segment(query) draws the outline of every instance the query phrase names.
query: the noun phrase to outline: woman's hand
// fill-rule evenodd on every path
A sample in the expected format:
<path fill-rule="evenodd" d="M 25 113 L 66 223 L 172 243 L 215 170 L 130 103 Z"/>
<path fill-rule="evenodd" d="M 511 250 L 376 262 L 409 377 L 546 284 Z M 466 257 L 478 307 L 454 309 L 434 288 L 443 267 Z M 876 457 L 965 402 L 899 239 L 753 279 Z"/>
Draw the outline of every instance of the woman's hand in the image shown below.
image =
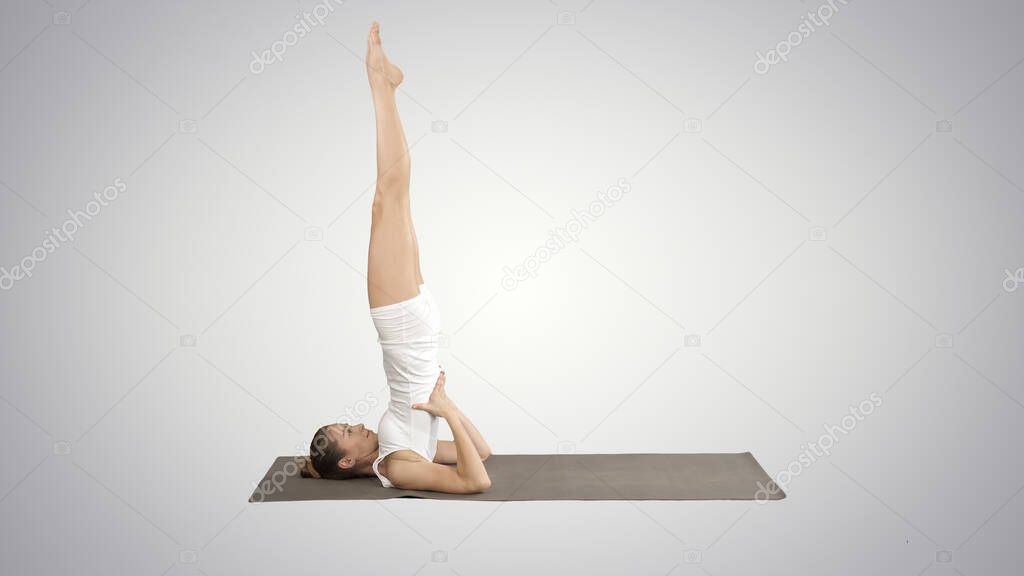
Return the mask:
<path fill-rule="evenodd" d="M 414 404 L 412 408 L 428 412 L 433 415 L 446 418 L 457 409 L 452 401 L 448 398 L 445 388 L 445 372 L 442 370 L 429 397 L 428 402 Z"/>

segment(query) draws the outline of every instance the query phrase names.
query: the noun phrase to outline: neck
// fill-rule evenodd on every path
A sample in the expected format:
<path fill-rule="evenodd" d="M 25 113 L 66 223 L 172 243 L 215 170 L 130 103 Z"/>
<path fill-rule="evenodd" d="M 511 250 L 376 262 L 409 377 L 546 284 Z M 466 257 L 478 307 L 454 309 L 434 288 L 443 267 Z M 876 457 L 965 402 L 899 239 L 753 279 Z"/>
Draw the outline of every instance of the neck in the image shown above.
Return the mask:
<path fill-rule="evenodd" d="M 360 474 L 368 476 L 375 476 L 372 465 L 378 456 L 379 454 L 379 447 L 373 450 L 363 461 L 356 465 L 355 469 Z"/>

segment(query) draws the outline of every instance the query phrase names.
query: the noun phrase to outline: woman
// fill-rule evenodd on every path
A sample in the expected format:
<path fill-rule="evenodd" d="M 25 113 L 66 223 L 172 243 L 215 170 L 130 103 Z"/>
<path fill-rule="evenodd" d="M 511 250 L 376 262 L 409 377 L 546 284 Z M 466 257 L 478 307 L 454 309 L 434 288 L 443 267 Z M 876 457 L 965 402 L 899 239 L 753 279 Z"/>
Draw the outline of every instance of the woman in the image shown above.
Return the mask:
<path fill-rule="evenodd" d="M 410 164 L 407 146 L 396 105 L 395 92 L 404 74 L 386 59 L 382 50 L 378 23 L 373 21 L 368 38 L 366 64 L 375 109 L 377 132 L 377 183 L 373 204 L 368 260 L 368 294 L 371 317 L 379 335 L 390 398 L 376 433 L 360 425 L 341 423 L 321 427 L 313 437 L 304 476 L 338 479 L 377 475 L 384 487 L 458 493 L 474 493 L 489 490 L 491 482 L 483 464 L 491 450 L 470 421 L 446 395 L 444 374 L 437 362 L 440 319 L 437 307 L 420 273 L 418 244 L 411 217 L 409 192 Z M 446 419 L 455 441 L 437 441 L 437 418 Z"/>

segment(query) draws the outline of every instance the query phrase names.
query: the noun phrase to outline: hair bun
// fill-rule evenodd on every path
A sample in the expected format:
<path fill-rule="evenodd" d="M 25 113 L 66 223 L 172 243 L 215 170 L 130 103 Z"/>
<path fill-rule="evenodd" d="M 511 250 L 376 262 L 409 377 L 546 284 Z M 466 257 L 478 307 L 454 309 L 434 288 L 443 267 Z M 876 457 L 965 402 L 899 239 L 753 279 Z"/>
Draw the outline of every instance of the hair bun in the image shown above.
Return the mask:
<path fill-rule="evenodd" d="M 307 457 L 301 469 L 301 476 L 305 478 L 314 478 L 319 479 L 321 476 L 316 470 L 312 463 L 312 459 Z"/>

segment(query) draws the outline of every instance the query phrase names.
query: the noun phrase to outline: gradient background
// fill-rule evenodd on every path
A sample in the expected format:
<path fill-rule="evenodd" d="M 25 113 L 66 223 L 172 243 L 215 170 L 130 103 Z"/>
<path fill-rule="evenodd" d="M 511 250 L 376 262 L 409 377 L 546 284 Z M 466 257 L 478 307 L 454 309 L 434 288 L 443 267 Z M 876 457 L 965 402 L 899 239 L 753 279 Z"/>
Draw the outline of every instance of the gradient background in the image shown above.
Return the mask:
<path fill-rule="evenodd" d="M 555 2 L 347 2 L 258 75 L 249 70 L 253 54 L 280 40 L 312 2 L 167 2 L 10 0 L 0 10 L 0 265 L 10 269 L 117 177 L 128 189 L 11 289 L 0 293 L 0 450 L 0 572 L 7 574 L 566 574 L 999 574 L 1019 570 L 1024 521 L 1024 355 L 1024 290 L 1005 290 L 1006 271 L 1024 267 L 1024 65 L 1023 10 L 1018 2 L 853 1 L 764 75 L 754 73 L 755 56 L 786 39 L 816 2 Z M 387 53 L 407 74 L 398 102 L 413 156 L 412 194 L 424 274 L 443 310 L 449 392 L 499 453 L 604 452 L 752 452 L 771 475 L 796 468 L 782 502 L 323 502 L 253 505 L 245 501 L 274 456 L 302 452 L 318 424 L 360 420 L 375 429 L 386 399 L 379 349 L 367 309 L 364 273 L 375 162 L 373 113 L 363 62 L 366 29 L 379 19 Z M 501 278 L 622 177 L 633 189 L 527 280 L 506 291 Z M 799 455 L 873 392 L 883 403 L 810 466 Z"/>

